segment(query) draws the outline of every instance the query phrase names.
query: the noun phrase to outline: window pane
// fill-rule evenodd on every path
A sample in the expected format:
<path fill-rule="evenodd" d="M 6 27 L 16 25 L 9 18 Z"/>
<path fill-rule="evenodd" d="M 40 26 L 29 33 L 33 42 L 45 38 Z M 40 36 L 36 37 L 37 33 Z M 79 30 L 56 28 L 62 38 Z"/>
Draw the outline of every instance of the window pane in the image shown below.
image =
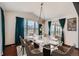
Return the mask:
<path fill-rule="evenodd" d="M 24 37 L 27 36 L 28 32 L 27 28 L 28 28 L 27 24 L 27 20 L 25 18 L 24 23 Z"/>
<path fill-rule="evenodd" d="M 35 34 L 39 35 L 38 34 L 38 22 L 35 22 Z"/>
<path fill-rule="evenodd" d="M 34 33 L 34 21 L 30 20 L 28 20 L 28 35 L 30 35 Z"/>
<path fill-rule="evenodd" d="M 24 20 L 24 36 L 30 35 L 33 34 L 31 35 L 36 34 L 38 35 L 38 22 L 35 22 L 31 20 Z"/>
<path fill-rule="evenodd" d="M 54 35 L 61 36 L 62 34 L 62 29 L 59 23 L 52 22 L 51 29 L 51 35 L 53 35 L 56 36 Z"/>

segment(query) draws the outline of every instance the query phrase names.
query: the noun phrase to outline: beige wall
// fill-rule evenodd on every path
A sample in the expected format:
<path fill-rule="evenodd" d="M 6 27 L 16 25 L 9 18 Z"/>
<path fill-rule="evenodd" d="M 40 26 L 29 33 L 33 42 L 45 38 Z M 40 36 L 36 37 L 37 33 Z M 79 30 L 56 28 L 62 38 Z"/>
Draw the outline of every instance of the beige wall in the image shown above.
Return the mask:
<path fill-rule="evenodd" d="M 65 44 L 70 45 L 75 45 L 78 49 L 78 18 L 76 16 L 77 20 L 77 31 L 68 31 L 67 28 L 67 20 L 70 18 L 67 18 L 64 30 L 65 32 Z M 73 18 L 72 16 L 71 18 Z"/>
<path fill-rule="evenodd" d="M 16 17 L 19 16 L 17 17 L 22 17 L 26 19 L 31 19 L 35 21 L 37 21 L 38 17 L 36 16 L 31 13 L 18 12 L 10 11 L 6 11 L 5 14 L 5 44 L 7 45 L 16 43 L 15 42 L 15 29 Z"/>

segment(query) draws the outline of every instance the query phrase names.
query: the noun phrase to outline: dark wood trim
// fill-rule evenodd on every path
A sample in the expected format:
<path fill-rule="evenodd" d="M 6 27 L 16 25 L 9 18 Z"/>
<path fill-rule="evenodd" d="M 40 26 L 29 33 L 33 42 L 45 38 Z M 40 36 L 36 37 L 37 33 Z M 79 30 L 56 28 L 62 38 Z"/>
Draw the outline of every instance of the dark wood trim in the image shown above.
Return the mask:
<path fill-rule="evenodd" d="M 5 45 L 5 47 L 11 46 L 12 45 L 16 45 L 14 44 L 8 44 L 10 45 Z"/>

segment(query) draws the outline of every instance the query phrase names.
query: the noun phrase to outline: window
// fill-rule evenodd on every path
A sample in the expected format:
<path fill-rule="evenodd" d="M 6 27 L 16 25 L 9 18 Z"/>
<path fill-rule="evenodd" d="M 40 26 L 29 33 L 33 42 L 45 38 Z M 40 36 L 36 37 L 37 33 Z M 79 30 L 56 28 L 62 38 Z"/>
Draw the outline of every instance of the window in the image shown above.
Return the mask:
<path fill-rule="evenodd" d="M 52 22 L 51 27 L 51 35 L 52 35 L 56 36 L 54 35 L 61 36 L 62 32 L 62 29 L 59 23 L 57 22 Z"/>
<path fill-rule="evenodd" d="M 31 35 L 33 32 L 33 34 L 37 34 L 38 36 L 38 22 L 36 22 L 32 20 L 24 20 L 24 36 Z"/>
<path fill-rule="evenodd" d="M 38 22 L 35 22 L 35 34 L 39 35 L 38 34 Z"/>
<path fill-rule="evenodd" d="M 28 22 L 25 18 L 24 23 L 24 36 L 27 36 L 28 32 Z"/>
<path fill-rule="evenodd" d="M 31 35 L 29 34 L 34 33 L 34 21 L 30 20 L 28 20 L 28 35 Z"/>

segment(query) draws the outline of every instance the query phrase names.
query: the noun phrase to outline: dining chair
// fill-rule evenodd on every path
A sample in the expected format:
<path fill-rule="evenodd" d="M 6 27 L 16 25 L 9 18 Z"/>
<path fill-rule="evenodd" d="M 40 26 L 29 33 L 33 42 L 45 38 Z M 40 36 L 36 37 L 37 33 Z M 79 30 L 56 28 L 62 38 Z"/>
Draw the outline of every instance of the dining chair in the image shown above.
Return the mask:
<path fill-rule="evenodd" d="M 56 52 L 62 55 L 69 55 L 70 57 L 70 55 L 73 51 L 74 46 L 73 48 L 73 46 L 68 47 L 68 48 L 63 46 L 59 46 L 57 51 L 56 49 L 54 52 Z"/>
<path fill-rule="evenodd" d="M 25 42 L 23 38 L 20 36 L 19 36 L 21 44 L 21 47 L 22 55 L 24 55 L 24 42 Z"/>
<path fill-rule="evenodd" d="M 28 45 L 26 42 L 24 43 L 27 56 L 42 56 L 44 54 L 40 52 L 39 49 L 32 49 L 33 46 L 32 45 Z"/>

